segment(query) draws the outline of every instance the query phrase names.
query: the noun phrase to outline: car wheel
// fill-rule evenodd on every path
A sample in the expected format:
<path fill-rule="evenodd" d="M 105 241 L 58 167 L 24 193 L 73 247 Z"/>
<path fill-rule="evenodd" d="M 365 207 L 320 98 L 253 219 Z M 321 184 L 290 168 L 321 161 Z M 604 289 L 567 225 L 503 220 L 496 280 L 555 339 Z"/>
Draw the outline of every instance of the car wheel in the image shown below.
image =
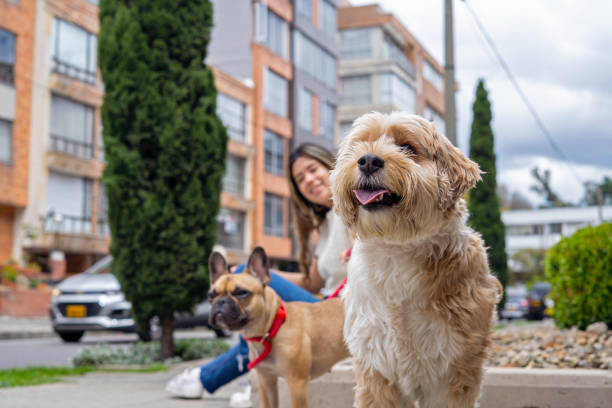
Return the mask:
<path fill-rule="evenodd" d="M 83 335 L 84 335 L 84 331 L 70 331 L 68 332 L 57 332 L 57 333 L 64 342 L 68 342 L 71 343 L 75 342 L 79 342 Z"/>

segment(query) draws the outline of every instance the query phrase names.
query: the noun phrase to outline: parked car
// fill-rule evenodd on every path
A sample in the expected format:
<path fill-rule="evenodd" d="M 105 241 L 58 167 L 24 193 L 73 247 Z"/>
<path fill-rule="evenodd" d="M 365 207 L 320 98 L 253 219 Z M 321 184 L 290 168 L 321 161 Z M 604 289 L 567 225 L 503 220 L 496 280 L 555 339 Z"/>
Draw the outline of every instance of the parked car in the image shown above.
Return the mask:
<path fill-rule="evenodd" d="M 550 302 L 547 296 L 549 294 L 551 287 L 548 282 L 535 282 L 527 297 L 528 303 L 528 307 L 527 318 L 530 320 L 542 320 L 546 315 L 546 309 L 550 306 Z"/>
<path fill-rule="evenodd" d="M 506 292 L 506 301 L 504 307 L 500 312 L 500 317 L 507 320 L 525 318 L 528 312 L 528 302 L 527 298 L 528 294 L 524 288 L 508 288 Z"/>
<path fill-rule="evenodd" d="M 152 319 L 150 327 L 144 330 L 139 330 L 131 314 L 131 303 L 126 300 L 117 279 L 111 272 L 112 257 L 108 255 L 83 272 L 64 280 L 55 287 L 51 301 L 50 314 L 53 329 L 65 342 L 78 342 L 86 331 L 96 331 L 105 330 L 127 332 L 136 332 L 142 340 L 148 340 L 159 335 L 161 330 L 157 319 Z M 208 327 L 208 317 L 210 310 L 209 302 L 205 301 L 194 307 L 193 313 L 184 312 L 175 314 L 175 327 L 182 328 L 201 326 Z M 226 337 L 226 333 L 222 330 L 215 330 L 217 337 Z"/>

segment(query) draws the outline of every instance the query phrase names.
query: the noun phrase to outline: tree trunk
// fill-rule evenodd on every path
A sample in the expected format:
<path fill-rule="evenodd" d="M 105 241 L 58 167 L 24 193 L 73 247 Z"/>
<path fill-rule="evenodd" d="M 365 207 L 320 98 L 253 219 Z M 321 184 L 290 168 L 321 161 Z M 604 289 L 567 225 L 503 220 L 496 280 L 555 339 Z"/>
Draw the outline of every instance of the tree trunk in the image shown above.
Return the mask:
<path fill-rule="evenodd" d="M 165 316 L 161 318 L 162 333 L 161 336 L 161 356 L 163 359 L 170 358 L 174 357 L 174 345 L 173 336 L 174 324 L 174 320 L 173 316 Z"/>

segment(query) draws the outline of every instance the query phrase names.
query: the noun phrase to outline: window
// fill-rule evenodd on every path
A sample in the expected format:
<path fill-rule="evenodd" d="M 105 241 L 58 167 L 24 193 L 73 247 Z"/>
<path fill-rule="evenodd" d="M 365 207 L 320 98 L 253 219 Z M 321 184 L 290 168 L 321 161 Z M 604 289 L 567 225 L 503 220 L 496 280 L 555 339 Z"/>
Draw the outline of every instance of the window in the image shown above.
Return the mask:
<path fill-rule="evenodd" d="M 343 138 L 347 136 L 350 132 L 351 131 L 353 122 L 351 121 L 344 121 L 340 123 L 340 137 Z"/>
<path fill-rule="evenodd" d="M 423 74 L 426 80 L 432 84 L 438 91 L 443 91 L 444 88 L 443 83 L 443 77 L 429 62 L 425 62 L 424 66 L 424 70 Z"/>
<path fill-rule="evenodd" d="M 245 222 L 246 216 L 244 212 L 222 208 L 221 208 L 217 217 L 217 242 L 225 247 L 240 250 L 244 250 L 245 240 Z"/>
<path fill-rule="evenodd" d="M 108 202 L 105 185 L 101 182 L 98 182 L 97 212 L 97 234 L 108 236 L 110 232 L 108 224 Z"/>
<path fill-rule="evenodd" d="M 84 178 L 70 176 L 51 171 L 49 175 L 47 189 L 47 215 L 55 214 L 45 218 L 45 230 L 69 233 L 91 233 L 92 180 Z"/>
<path fill-rule="evenodd" d="M 15 47 L 15 35 L 3 29 L 0 29 L 0 82 L 11 84 L 14 82 Z"/>
<path fill-rule="evenodd" d="M 265 46 L 273 52 L 284 58 L 289 58 L 288 40 L 289 36 L 289 28 L 287 22 L 267 8 L 265 4 L 259 2 L 254 4 L 255 9 L 254 18 L 254 40 L 259 43 Z"/>
<path fill-rule="evenodd" d="M 89 159 L 93 158 L 93 124 L 94 108 L 57 95 L 52 95 L 51 100 L 50 150 L 59 152 L 82 158 Z"/>
<path fill-rule="evenodd" d="M 54 18 L 54 39 L 53 62 L 53 70 L 59 73 L 91 84 L 95 83 L 96 75 L 97 53 L 97 37 L 83 29 L 58 18 Z"/>
<path fill-rule="evenodd" d="M 222 181 L 223 187 L 223 191 L 236 196 L 244 196 L 245 192 L 245 174 L 246 160 L 243 158 L 231 155 L 227 155 L 225 173 Z"/>
<path fill-rule="evenodd" d="M 348 29 L 340 31 L 340 58 L 349 59 L 367 58 L 371 56 L 371 32 L 369 28 L 359 28 L 357 29 Z"/>
<path fill-rule="evenodd" d="M 415 109 L 415 100 L 416 94 L 412 87 L 405 81 L 395 74 L 390 72 L 382 74 L 382 102 L 388 104 L 405 112 L 414 113 Z"/>
<path fill-rule="evenodd" d="M 266 110 L 282 117 L 287 117 L 288 105 L 288 89 L 287 82 L 285 79 L 268 69 L 265 71 L 264 86 L 264 106 Z"/>
<path fill-rule="evenodd" d="M 432 108 L 428 105 L 426 105 L 424 114 L 425 118 L 429 120 L 434 123 L 439 130 L 443 133 L 445 133 L 445 120 L 443 116 L 438 112 L 434 109 Z"/>
<path fill-rule="evenodd" d="M 297 12 L 305 17 L 309 18 L 307 19 L 312 19 L 313 7 L 312 0 L 297 0 L 296 3 Z"/>
<path fill-rule="evenodd" d="M 362 75 L 358 76 L 346 77 L 342 79 L 341 90 L 341 100 L 343 104 L 353 105 L 362 104 L 370 104 L 372 100 L 371 93 L 371 75 Z"/>
<path fill-rule="evenodd" d="M 399 44 L 389 35 L 385 34 L 384 38 L 383 51 L 383 58 L 391 60 L 395 62 L 407 73 L 414 78 L 414 67 L 408 58 Z"/>
<path fill-rule="evenodd" d="M 227 129 L 228 135 L 231 139 L 240 142 L 244 142 L 246 134 L 246 105 L 235 99 L 221 93 L 217 93 L 217 114 Z"/>
<path fill-rule="evenodd" d="M 313 102 L 313 96 L 311 92 L 302 87 L 301 87 L 298 94 L 299 98 L 298 103 L 298 125 L 305 130 L 312 131 L 313 114 L 312 110 Z"/>
<path fill-rule="evenodd" d="M 0 162 L 7 163 L 11 164 L 12 160 L 12 122 L 0 119 Z"/>
<path fill-rule="evenodd" d="M 284 175 L 284 151 L 285 143 L 283 137 L 269 130 L 265 130 L 265 169 L 267 172 L 279 175 Z"/>
<path fill-rule="evenodd" d="M 322 31 L 327 35 L 335 40 L 337 31 L 337 14 L 335 6 L 326 0 L 319 0 L 319 26 Z"/>
<path fill-rule="evenodd" d="M 554 223 L 550 224 L 550 233 L 555 234 L 561 234 L 562 232 L 562 224 L 560 223 Z"/>
<path fill-rule="evenodd" d="M 283 197 L 268 193 L 265 193 L 265 221 L 264 232 L 266 235 L 279 236 L 285 236 L 284 219 L 284 201 Z"/>
<path fill-rule="evenodd" d="M 327 102 L 322 101 L 319 106 L 320 106 L 320 133 L 323 138 L 329 141 L 333 142 L 334 140 L 335 110 L 335 107 Z"/>
<path fill-rule="evenodd" d="M 336 61 L 334 57 L 325 51 L 307 37 L 297 30 L 294 33 L 294 63 L 299 69 L 306 72 L 322 83 L 331 88 L 336 88 Z"/>

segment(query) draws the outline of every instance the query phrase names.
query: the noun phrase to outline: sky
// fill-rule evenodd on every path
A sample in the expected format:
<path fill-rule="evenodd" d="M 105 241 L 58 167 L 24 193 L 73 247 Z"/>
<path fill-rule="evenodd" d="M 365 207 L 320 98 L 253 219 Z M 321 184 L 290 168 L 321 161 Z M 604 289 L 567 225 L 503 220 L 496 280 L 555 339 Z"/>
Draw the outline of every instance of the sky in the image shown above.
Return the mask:
<path fill-rule="evenodd" d="M 555 151 L 518 94 L 477 27 L 465 2 L 457 0 L 453 2 L 455 42 L 455 75 L 460 87 L 456 98 L 458 146 L 467 154 L 475 89 L 479 77 L 484 79 L 492 107 L 498 182 L 523 195 L 534 205 L 543 204 L 543 199 L 529 189 L 535 182 L 529 171 L 535 166 L 551 170 L 551 186 L 563 200 L 577 204 L 583 196 L 583 181 L 602 181 L 604 176 L 612 177 L 612 24 L 612 0 L 567 0 L 511 1 L 467 0 L 491 37 L 510 70 L 562 153 Z M 393 13 L 435 58 L 444 66 L 444 0 L 350 0 L 352 5 L 379 4 L 385 11 Z"/>

